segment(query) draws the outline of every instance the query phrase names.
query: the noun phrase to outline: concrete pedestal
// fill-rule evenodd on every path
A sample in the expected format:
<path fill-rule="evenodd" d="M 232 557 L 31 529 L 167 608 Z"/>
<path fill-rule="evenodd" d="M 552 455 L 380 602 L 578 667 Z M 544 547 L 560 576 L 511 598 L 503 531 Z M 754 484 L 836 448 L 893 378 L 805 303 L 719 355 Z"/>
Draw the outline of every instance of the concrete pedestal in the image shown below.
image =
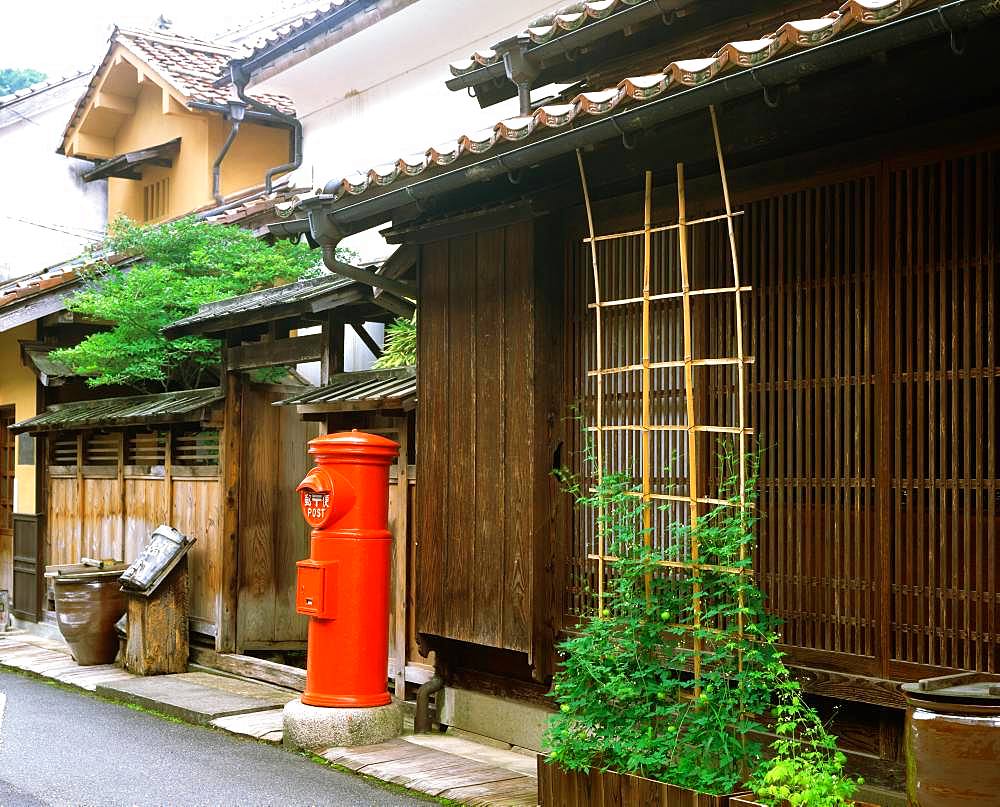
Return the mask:
<path fill-rule="evenodd" d="M 335 708 L 304 705 L 299 698 L 286 703 L 283 712 L 284 744 L 290 747 L 316 751 L 334 747 L 347 747 L 382 743 L 399 736 L 402 731 L 402 711 L 395 702 L 385 706 L 366 708 Z"/>

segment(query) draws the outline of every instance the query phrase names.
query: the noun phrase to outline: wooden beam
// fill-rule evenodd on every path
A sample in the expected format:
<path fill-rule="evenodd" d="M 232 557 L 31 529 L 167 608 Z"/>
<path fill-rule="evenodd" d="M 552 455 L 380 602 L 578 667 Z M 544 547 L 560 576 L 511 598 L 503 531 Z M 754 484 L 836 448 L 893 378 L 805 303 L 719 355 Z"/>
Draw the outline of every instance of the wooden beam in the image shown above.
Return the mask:
<path fill-rule="evenodd" d="M 408 300 L 389 293 L 383 293 L 374 298 L 373 301 L 376 305 L 404 319 L 411 319 L 416 311 L 416 306 Z"/>
<path fill-rule="evenodd" d="M 382 349 L 365 328 L 364 323 L 350 322 L 352 328 L 357 334 L 361 340 L 376 359 L 380 359 L 383 354 Z"/>
<path fill-rule="evenodd" d="M 78 131 L 71 140 L 70 149 L 72 153 L 71 156 L 80 156 L 93 157 L 101 159 L 107 159 L 114 156 L 114 141 L 110 138 L 102 137 Z"/>
<path fill-rule="evenodd" d="M 136 105 L 135 99 L 120 95 L 108 92 L 102 90 L 96 93 L 92 108 L 106 110 L 124 115 L 132 115 L 135 113 Z"/>
<path fill-rule="evenodd" d="M 298 691 L 303 691 L 305 684 L 305 670 L 287 665 L 237 654 L 222 653 L 192 645 L 190 655 L 192 663 L 232 674 L 265 682 Z"/>
<path fill-rule="evenodd" d="M 380 276 L 398 279 L 415 267 L 419 256 L 419 247 L 413 244 L 404 244 L 393 253 L 379 268 L 376 273 Z M 380 287 L 375 287 L 373 297 L 379 297 L 385 290 Z"/>
<path fill-rule="evenodd" d="M 325 384 L 329 382 L 329 378 L 333 375 L 342 372 L 344 367 L 344 336 L 345 324 L 343 320 L 331 311 L 322 327 L 322 335 L 321 374 L 320 383 Z"/>
<path fill-rule="evenodd" d="M 375 288 L 383 288 L 402 297 L 417 299 L 417 289 L 415 285 L 393 278 L 382 276 L 368 269 L 352 265 L 336 259 L 327 262 L 328 269 L 356 282 Z"/>
<path fill-rule="evenodd" d="M 310 335 L 229 347 L 226 352 L 226 369 L 231 371 L 252 369 L 266 367 L 292 365 L 299 363 L 322 360 L 324 339 L 322 334 Z"/>

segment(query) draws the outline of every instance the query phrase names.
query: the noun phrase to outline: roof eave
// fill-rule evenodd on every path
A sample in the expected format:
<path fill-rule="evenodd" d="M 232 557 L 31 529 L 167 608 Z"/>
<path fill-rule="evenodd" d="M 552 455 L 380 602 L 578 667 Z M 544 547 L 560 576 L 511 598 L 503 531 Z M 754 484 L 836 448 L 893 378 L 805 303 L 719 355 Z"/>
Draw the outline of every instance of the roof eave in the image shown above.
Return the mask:
<path fill-rule="evenodd" d="M 975 27 L 1000 14 L 1000 8 L 991 0 L 956 0 L 945 5 L 931 8 L 874 28 L 862 29 L 813 48 L 787 55 L 754 68 L 728 73 L 702 84 L 554 133 L 542 139 L 519 146 L 515 144 L 484 159 L 464 165 L 359 198 L 350 196 L 336 197 L 327 185 L 326 193 L 301 203 L 309 214 L 314 236 L 328 232 L 331 226 L 345 235 L 391 221 L 394 211 L 421 204 L 437 196 L 543 162 L 604 141 L 634 133 L 696 111 L 842 66 L 879 52 L 914 44 L 929 38 Z"/>

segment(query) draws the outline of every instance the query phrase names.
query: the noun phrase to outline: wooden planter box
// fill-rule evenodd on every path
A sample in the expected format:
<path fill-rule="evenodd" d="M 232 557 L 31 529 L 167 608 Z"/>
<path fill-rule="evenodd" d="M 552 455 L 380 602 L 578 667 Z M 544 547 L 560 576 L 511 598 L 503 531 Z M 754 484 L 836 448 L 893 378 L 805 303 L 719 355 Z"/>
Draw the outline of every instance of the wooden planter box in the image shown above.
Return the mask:
<path fill-rule="evenodd" d="M 761 803 L 755 800 L 753 794 L 749 795 L 738 796 L 731 799 L 729 803 L 730 807 L 764 807 Z M 853 801 L 854 807 L 879 807 L 871 803 L 859 801 Z"/>
<path fill-rule="evenodd" d="M 633 775 L 595 769 L 584 772 L 568 771 L 557 765 L 545 763 L 545 755 L 537 755 L 538 799 L 541 807 L 599 807 L 609 805 L 616 807 L 729 807 L 736 804 L 733 795 L 715 796 Z"/>

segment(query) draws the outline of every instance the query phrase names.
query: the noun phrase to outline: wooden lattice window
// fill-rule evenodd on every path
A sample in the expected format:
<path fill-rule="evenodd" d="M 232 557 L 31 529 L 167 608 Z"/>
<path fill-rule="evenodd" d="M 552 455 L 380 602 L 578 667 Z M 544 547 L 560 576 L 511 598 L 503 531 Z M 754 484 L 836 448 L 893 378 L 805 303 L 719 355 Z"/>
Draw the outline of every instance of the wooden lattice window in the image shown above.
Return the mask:
<path fill-rule="evenodd" d="M 220 432 L 216 429 L 176 430 L 172 437 L 172 462 L 174 466 L 193 467 L 214 467 L 219 465 L 220 441 Z"/>
<path fill-rule="evenodd" d="M 14 407 L 2 407 L 0 411 L 0 535 L 12 534 L 13 526 L 15 458 L 14 438 L 8 427 L 14 423 L 15 419 Z"/>
<path fill-rule="evenodd" d="M 128 434 L 126 448 L 126 465 L 136 467 L 157 467 L 166 465 L 166 460 L 168 441 L 168 433 L 164 431 L 139 431 Z"/>
<path fill-rule="evenodd" d="M 119 462 L 119 457 L 121 434 L 116 432 L 101 431 L 84 434 L 83 455 L 85 466 L 117 466 Z"/>
<path fill-rule="evenodd" d="M 170 208 L 170 181 L 168 176 L 147 184 L 143 188 L 143 213 L 145 222 L 157 221 L 167 216 Z"/>
<path fill-rule="evenodd" d="M 78 443 L 77 434 L 68 432 L 62 432 L 56 434 L 48 440 L 50 465 L 60 467 L 76 466 L 78 462 Z"/>

